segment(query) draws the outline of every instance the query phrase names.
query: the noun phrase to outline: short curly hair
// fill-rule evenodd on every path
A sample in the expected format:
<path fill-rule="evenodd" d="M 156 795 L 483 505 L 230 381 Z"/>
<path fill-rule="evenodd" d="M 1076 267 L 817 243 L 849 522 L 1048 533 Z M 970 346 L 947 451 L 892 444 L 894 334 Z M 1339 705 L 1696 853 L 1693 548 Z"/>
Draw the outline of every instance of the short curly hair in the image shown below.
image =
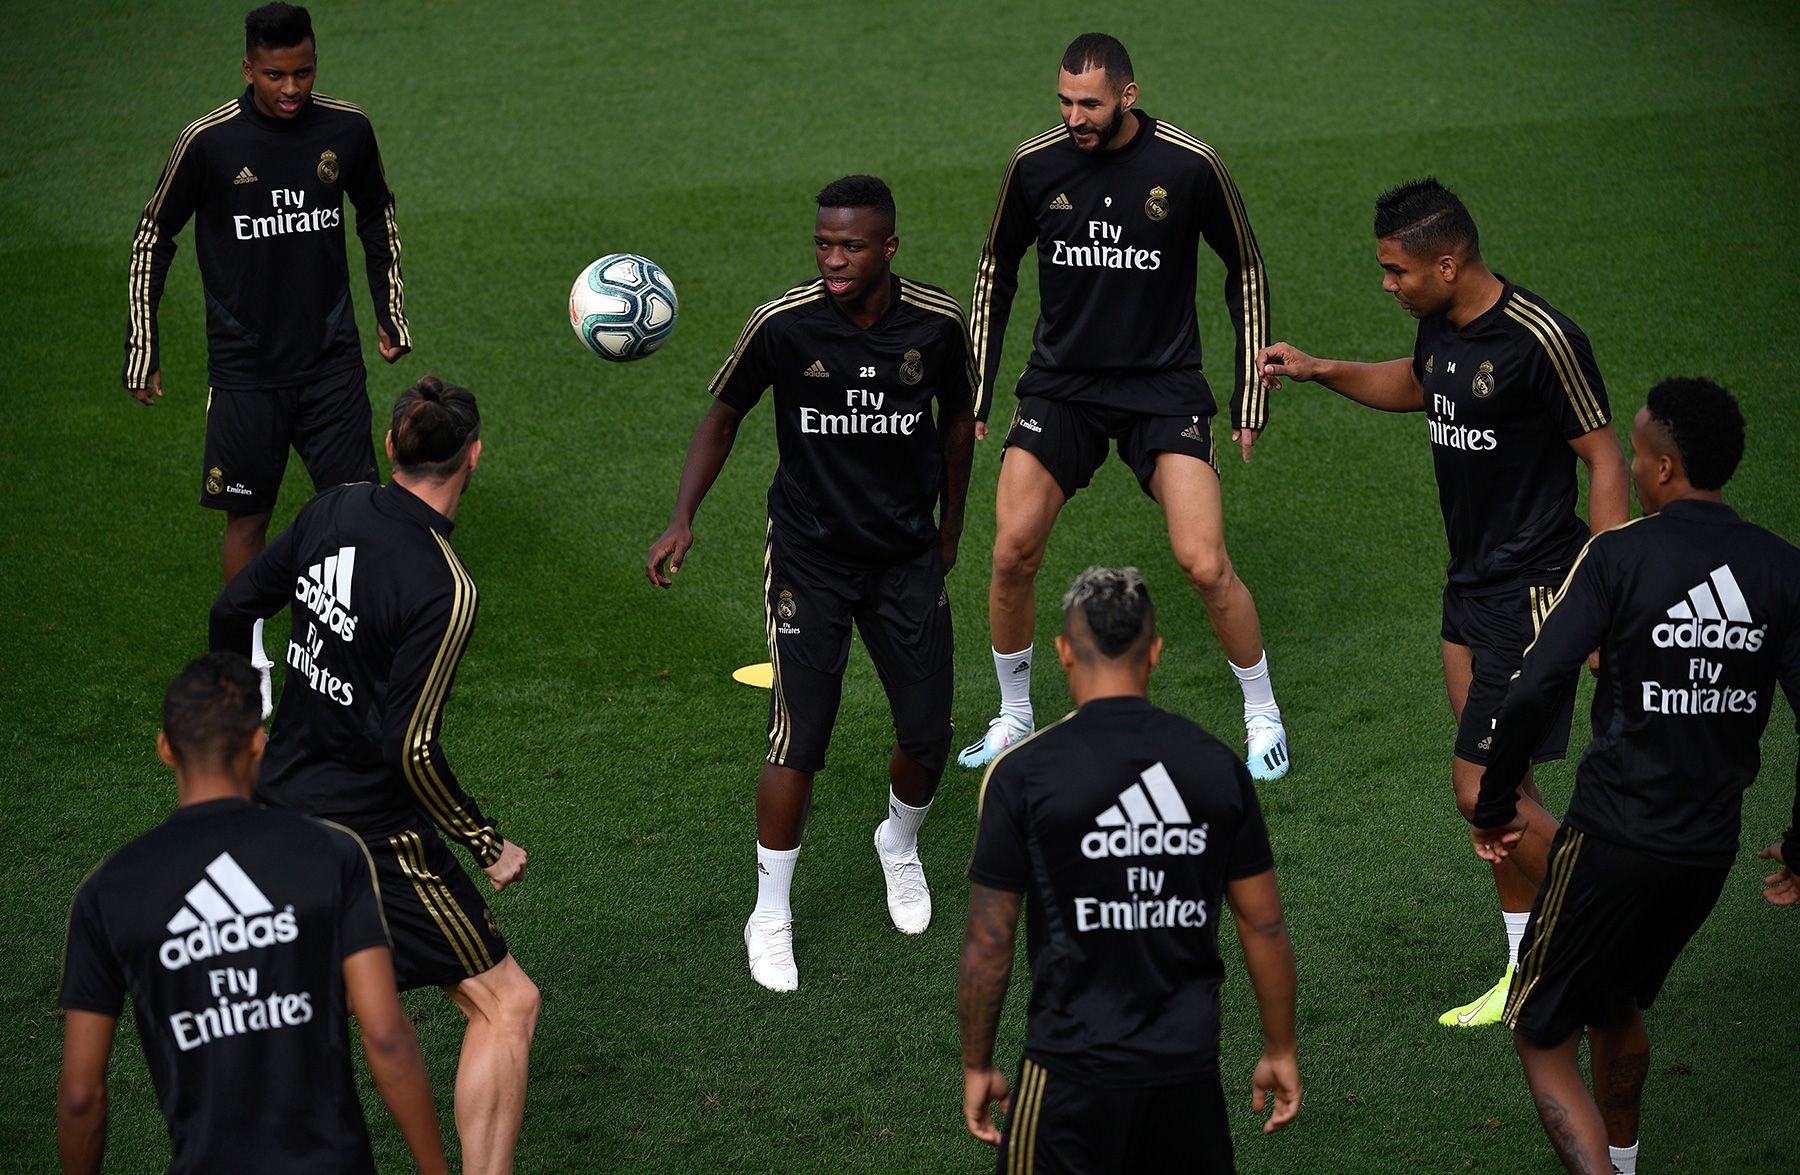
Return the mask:
<path fill-rule="evenodd" d="M 891 190 L 883 180 L 871 175 L 848 175 L 828 183 L 818 194 L 816 200 L 820 208 L 865 208 L 874 210 L 884 221 L 891 236 L 896 226 L 896 206 Z"/>
<path fill-rule="evenodd" d="M 1745 449 L 1745 422 L 1735 398 L 1721 386 L 1705 378 L 1677 377 L 1664 380 L 1650 390 L 1645 403 L 1651 418 L 1667 432 L 1680 458 L 1688 481 L 1695 489 L 1710 491 L 1721 489 L 1735 472 Z"/>

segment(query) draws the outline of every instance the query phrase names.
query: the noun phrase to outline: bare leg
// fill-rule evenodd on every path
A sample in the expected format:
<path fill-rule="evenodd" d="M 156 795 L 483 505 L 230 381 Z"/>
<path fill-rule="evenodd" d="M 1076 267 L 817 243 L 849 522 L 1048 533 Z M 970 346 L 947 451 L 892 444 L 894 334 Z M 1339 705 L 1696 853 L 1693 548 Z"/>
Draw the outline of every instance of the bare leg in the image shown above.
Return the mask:
<path fill-rule="evenodd" d="M 1544 1128 L 1566 1169 L 1584 1175 L 1607 1175 L 1611 1169 L 1606 1125 L 1581 1073 L 1579 1058 L 1579 1031 L 1557 1046 L 1542 1049 L 1515 1033 L 1515 1047 L 1521 1059 Z"/>
<path fill-rule="evenodd" d="M 463 1169 L 466 1175 L 510 1175 L 522 1123 L 527 1084 L 529 1054 L 540 1006 L 539 990 L 510 955 L 494 967 L 445 991 L 468 1018 L 455 1085 L 455 1118 L 463 1152 Z"/>
<path fill-rule="evenodd" d="M 266 547 L 268 526 L 272 515 L 266 512 L 258 514 L 246 514 L 228 513 L 222 543 L 221 566 L 224 583 L 230 583 L 242 569 Z"/>
<path fill-rule="evenodd" d="M 1560 823 L 1541 805 L 1533 776 L 1528 772 L 1521 790 L 1520 809 L 1529 817 L 1525 836 L 1507 859 L 1491 866 L 1502 909 L 1512 913 L 1529 912 L 1546 871 L 1548 853 Z M 1471 653 L 1468 647 L 1447 642 L 1443 642 L 1443 659 L 1446 687 L 1454 717 L 1460 723 L 1472 675 Z M 1451 779 L 1458 809 L 1466 819 L 1473 812 L 1484 767 L 1453 755 Z"/>
<path fill-rule="evenodd" d="M 895 797 L 910 807 L 922 807 L 928 805 L 934 797 L 943 771 L 929 771 L 896 747 L 891 753 L 889 767 L 890 783 Z"/>
<path fill-rule="evenodd" d="M 1058 483 L 1034 455 L 1018 447 L 1007 449 L 996 488 L 996 529 L 989 597 L 989 614 L 992 646 L 1002 653 L 1018 652 L 1033 644 L 1035 625 L 1035 576 L 1041 564 L 1053 524 L 1066 500 Z"/>
<path fill-rule="evenodd" d="M 1608 1009 L 1605 1024 L 1589 1027 L 1589 1048 L 1594 1088 L 1605 1123 L 1608 1143 L 1625 1149 L 1638 1141 L 1641 1099 L 1649 1062 L 1649 1041 L 1644 1021 L 1633 1000 L 1627 996 L 1615 1000 Z"/>
<path fill-rule="evenodd" d="M 809 811 L 812 788 L 812 774 L 765 762 L 758 778 L 756 801 L 757 838 L 760 844 L 767 849 L 783 851 L 799 847 Z"/>
<path fill-rule="evenodd" d="M 1186 454 L 1160 453 L 1149 488 L 1165 513 L 1173 554 L 1192 585 L 1201 594 L 1218 641 L 1231 662 L 1245 669 L 1254 666 L 1263 656 L 1263 639 L 1252 593 L 1237 576 L 1226 551 L 1223 533 L 1222 505 L 1217 474 L 1207 463 Z"/>

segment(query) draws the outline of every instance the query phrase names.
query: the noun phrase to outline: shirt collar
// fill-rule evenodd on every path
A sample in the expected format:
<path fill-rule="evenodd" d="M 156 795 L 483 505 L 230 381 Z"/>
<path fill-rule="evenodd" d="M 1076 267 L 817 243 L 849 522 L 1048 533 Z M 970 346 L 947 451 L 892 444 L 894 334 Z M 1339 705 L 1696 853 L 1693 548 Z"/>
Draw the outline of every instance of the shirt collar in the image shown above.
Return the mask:
<path fill-rule="evenodd" d="M 377 504 L 395 515 L 431 528 L 443 535 L 449 535 L 453 529 L 453 521 L 395 482 L 390 481 L 378 489 L 376 497 Z"/>

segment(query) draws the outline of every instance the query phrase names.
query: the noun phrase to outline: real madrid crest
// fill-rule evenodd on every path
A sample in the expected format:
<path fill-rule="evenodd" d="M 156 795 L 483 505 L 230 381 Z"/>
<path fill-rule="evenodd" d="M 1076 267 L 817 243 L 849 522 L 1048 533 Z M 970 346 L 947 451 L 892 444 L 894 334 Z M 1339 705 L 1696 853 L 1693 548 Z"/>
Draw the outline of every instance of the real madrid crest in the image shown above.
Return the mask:
<path fill-rule="evenodd" d="M 923 377 L 922 356 L 918 350 L 910 349 L 904 353 L 902 362 L 898 370 L 898 378 L 901 383 L 909 386 L 918 384 Z"/>
<path fill-rule="evenodd" d="M 797 604 L 790 591 L 785 589 L 780 592 L 776 609 L 778 615 L 784 620 L 791 621 L 797 615 Z"/>
<path fill-rule="evenodd" d="M 1494 366 L 1492 362 L 1484 360 L 1480 365 L 1477 372 L 1472 381 L 1472 392 L 1478 398 L 1485 398 L 1491 395 L 1494 390 L 1494 382 L 1493 378 Z"/>
<path fill-rule="evenodd" d="M 337 155 L 331 150 L 327 149 L 323 151 L 316 169 L 316 173 L 321 181 L 327 183 L 334 183 L 338 180 L 340 173 L 340 168 Z"/>
<path fill-rule="evenodd" d="M 1167 192 L 1162 186 L 1156 186 L 1151 189 L 1144 206 L 1146 216 L 1153 221 L 1162 221 L 1168 214 Z"/>
<path fill-rule="evenodd" d="M 224 490 L 222 469 L 218 467 L 213 467 L 207 470 L 204 484 L 207 494 L 216 496 L 222 494 Z"/>

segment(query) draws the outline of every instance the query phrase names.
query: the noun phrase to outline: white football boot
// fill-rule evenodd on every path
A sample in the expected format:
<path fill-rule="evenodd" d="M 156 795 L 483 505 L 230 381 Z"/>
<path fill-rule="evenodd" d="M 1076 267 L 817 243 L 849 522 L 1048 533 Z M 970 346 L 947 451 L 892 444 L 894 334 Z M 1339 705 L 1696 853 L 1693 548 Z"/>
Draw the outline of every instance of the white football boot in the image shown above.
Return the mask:
<path fill-rule="evenodd" d="M 931 897 L 916 846 L 902 853 L 890 854 L 883 846 L 883 833 L 888 821 L 883 821 L 875 831 L 874 841 L 886 885 L 887 906 L 894 925 L 901 932 L 910 935 L 921 934 L 929 927 L 932 911 Z"/>
<path fill-rule="evenodd" d="M 783 992 L 796 990 L 798 986 L 798 972 L 792 949 L 792 922 L 759 914 L 753 911 L 745 926 L 744 935 L 750 972 L 758 983 L 773 991 Z"/>

